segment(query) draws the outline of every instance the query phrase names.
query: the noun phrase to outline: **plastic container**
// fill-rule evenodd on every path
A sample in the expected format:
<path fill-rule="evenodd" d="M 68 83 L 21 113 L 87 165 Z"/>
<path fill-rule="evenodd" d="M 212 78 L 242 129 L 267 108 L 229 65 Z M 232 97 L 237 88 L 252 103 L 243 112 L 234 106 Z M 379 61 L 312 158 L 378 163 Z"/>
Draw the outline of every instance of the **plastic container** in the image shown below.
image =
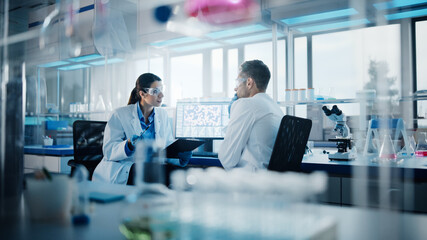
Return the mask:
<path fill-rule="evenodd" d="M 298 102 L 298 89 L 292 89 L 291 92 L 291 101 L 294 102 Z"/>
<path fill-rule="evenodd" d="M 291 100 L 291 91 L 292 93 L 291 89 L 285 89 L 285 102 L 290 102 Z"/>
<path fill-rule="evenodd" d="M 315 95 L 314 91 L 315 92 L 314 88 L 308 88 L 307 91 L 307 101 L 314 101 L 315 99 Z"/>
<path fill-rule="evenodd" d="M 299 94 L 298 93 L 299 97 L 299 101 L 306 101 L 306 90 L 307 89 L 303 88 L 298 90 Z"/>

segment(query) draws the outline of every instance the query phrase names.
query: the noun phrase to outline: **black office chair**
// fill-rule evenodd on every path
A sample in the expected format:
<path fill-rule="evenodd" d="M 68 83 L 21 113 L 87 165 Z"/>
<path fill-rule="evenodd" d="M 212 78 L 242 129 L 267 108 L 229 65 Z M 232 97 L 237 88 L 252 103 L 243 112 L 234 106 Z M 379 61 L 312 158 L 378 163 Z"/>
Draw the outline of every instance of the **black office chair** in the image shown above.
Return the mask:
<path fill-rule="evenodd" d="M 107 122 L 101 121 L 94 121 L 78 120 L 73 123 L 73 137 L 74 155 L 74 159 L 68 161 L 68 165 L 71 166 L 71 175 L 73 175 L 76 166 L 80 164 L 86 167 L 89 173 L 89 180 L 91 180 L 94 171 L 96 167 L 103 158 L 103 152 L 102 150 L 104 133 L 105 127 Z"/>
<path fill-rule="evenodd" d="M 277 135 L 272 153 L 268 167 L 269 170 L 277 171 L 282 172 L 288 171 L 292 171 L 301 172 L 301 164 L 311 129 L 312 125 L 312 121 L 309 119 L 305 119 L 287 115 L 282 118 L 279 130 Z"/>

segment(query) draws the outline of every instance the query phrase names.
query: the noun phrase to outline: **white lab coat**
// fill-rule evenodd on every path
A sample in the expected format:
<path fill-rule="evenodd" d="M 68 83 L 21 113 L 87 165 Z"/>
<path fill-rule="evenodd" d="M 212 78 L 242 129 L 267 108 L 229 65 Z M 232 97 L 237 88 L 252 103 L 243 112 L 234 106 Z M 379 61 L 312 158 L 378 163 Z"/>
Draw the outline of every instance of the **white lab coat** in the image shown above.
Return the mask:
<path fill-rule="evenodd" d="M 140 135 L 143 130 L 141 126 L 137 111 L 138 103 L 119 108 L 113 113 L 106 126 L 104 133 L 103 152 L 104 156 L 102 160 L 95 169 L 93 177 L 93 181 L 101 181 L 122 184 L 126 184 L 128 179 L 130 169 L 134 161 L 132 154 L 129 158 L 125 152 L 125 145 L 128 139 L 135 135 Z M 166 110 L 159 108 L 155 108 L 154 123 L 156 141 L 162 141 L 162 145 L 166 146 L 174 141 L 171 123 L 170 119 L 167 114 Z"/>
<path fill-rule="evenodd" d="M 268 165 L 281 120 L 284 115 L 278 105 L 265 93 L 258 93 L 252 97 L 239 99 L 232 104 L 230 119 L 224 140 L 217 155 L 225 170 L 229 170 L 235 167 L 246 168 L 250 170 L 265 169 Z"/>

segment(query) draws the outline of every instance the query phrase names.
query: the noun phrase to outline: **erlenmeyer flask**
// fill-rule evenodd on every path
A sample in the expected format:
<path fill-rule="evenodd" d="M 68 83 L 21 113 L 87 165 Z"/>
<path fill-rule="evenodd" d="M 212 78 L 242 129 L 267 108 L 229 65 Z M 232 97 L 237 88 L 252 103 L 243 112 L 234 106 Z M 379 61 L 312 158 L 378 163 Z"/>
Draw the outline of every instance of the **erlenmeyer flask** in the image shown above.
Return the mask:
<path fill-rule="evenodd" d="M 414 156 L 415 152 L 415 145 L 416 147 L 415 141 L 413 136 L 409 136 L 407 139 L 407 141 L 404 141 L 404 146 L 397 152 L 398 157 L 407 158 L 405 157 L 410 157 Z"/>
<path fill-rule="evenodd" d="M 417 142 L 415 153 L 417 157 L 427 157 L 427 146 L 426 133 L 420 133 L 418 139 L 418 144 Z"/>
<path fill-rule="evenodd" d="M 107 111 L 106 110 L 106 108 L 102 95 L 98 95 L 98 101 L 95 106 L 95 110 L 101 112 Z"/>
<path fill-rule="evenodd" d="M 383 139 L 382 144 L 379 155 L 380 159 L 385 160 L 394 160 L 397 158 L 395 149 L 392 142 L 390 135 L 386 134 Z"/>
<path fill-rule="evenodd" d="M 405 147 L 408 152 L 412 155 L 414 155 L 416 147 L 416 143 L 413 135 L 410 136 L 408 141 L 409 141 L 407 145 L 405 142 Z"/>

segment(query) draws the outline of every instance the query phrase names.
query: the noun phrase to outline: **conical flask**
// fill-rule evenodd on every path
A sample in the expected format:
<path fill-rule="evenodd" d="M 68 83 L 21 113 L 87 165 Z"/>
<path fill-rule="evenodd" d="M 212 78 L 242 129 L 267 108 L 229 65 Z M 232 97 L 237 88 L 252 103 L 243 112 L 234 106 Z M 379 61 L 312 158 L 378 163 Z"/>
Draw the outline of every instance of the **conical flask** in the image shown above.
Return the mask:
<path fill-rule="evenodd" d="M 408 152 L 412 155 L 414 155 L 415 154 L 416 144 L 415 140 L 413 135 L 410 136 L 408 141 L 409 141 L 407 145 L 405 142 L 405 147 Z"/>
<path fill-rule="evenodd" d="M 397 158 L 395 149 L 392 142 L 390 135 L 386 134 L 383 139 L 382 144 L 379 155 L 380 159 L 387 160 L 385 159 L 394 160 Z"/>
<path fill-rule="evenodd" d="M 415 140 L 413 136 L 410 136 L 406 139 L 408 140 L 404 142 L 404 145 L 402 149 L 397 153 L 398 157 L 403 157 L 401 158 L 410 157 L 414 156 L 415 152 L 415 149 L 416 145 Z"/>
<path fill-rule="evenodd" d="M 417 157 L 427 157 L 427 144 L 426 133 L 421 133 L 420 135 L 419 133 L 418 141 L 416 147 L 415 153 Z"/>

